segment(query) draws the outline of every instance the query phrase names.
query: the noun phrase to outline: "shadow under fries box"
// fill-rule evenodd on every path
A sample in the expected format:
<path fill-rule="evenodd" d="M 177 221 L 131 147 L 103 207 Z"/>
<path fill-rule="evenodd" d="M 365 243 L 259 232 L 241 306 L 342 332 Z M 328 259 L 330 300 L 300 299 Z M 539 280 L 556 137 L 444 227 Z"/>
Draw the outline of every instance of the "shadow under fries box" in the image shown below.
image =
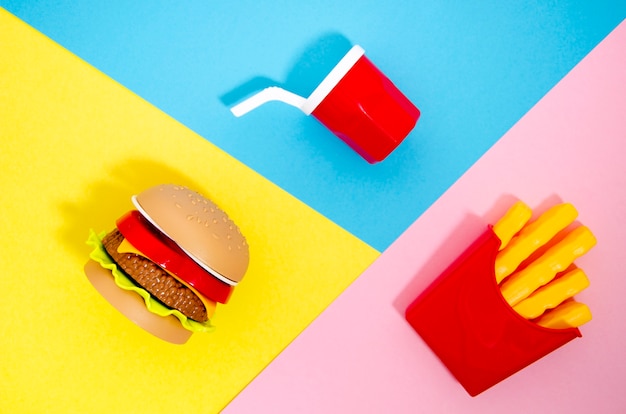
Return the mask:
<path fill-rule="evenodd" d="M 494 274 L 494 264 L 501 242 L 490 225 L 485 232 L 422 293 L 407 309 L 405 318 L 471 396 L 476 396 L 491 387 L 572 340 L 582 336 L 578 328 L 553 329 L 544 327 L 522 317 L 510 306 L 503 297 Z"/>

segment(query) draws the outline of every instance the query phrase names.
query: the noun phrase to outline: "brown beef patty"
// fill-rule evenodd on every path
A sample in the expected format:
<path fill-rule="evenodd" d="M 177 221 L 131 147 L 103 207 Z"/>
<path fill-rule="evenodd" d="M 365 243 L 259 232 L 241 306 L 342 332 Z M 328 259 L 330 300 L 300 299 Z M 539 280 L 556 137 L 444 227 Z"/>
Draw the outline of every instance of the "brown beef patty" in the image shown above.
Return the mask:
<path fill-rule="evenodd" d="M 191 319 L 204 323 L 208 318 L 205 306 L 198 296 L 190 289 L 181 283 L 156 264 L 144 257 L 133 253 L 119 253 L 117 250 L 124 237 L 118 230 L 114 229 L 101 240 L 106 250 L 111 257 L 123 270 L 130 278 L 156 298 L 170 308 L 176 309 Z"/>

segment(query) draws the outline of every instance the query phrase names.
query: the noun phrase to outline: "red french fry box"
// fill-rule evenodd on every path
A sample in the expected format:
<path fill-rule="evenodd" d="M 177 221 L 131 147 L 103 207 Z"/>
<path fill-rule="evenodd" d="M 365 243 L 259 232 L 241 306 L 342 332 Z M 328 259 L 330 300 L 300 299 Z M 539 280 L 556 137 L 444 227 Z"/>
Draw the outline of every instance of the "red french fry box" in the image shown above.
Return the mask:
<path fill-rule="evenodd" d="M 363 49 L 358 45 L 352 47 L 315 89 L 307 99 L 279 87 L 273 86 L 263 90 L 230 109 L 234 115 L 239 117 L 269 101 L 280 101 L 300 109 L 307 115 L 311 115 L 370 163 L 376 163 L 385 159 L 407 136 L 415 126 L 420 116 L 420 111 L 365 55 Z"/>
<path fill-rule="evenodd" d="M 405 318 L 471 396 L 476 396 L 570 341 L 582 335 L 578 328 L 552 329 L 543 327 L 521 317 L 510 307 L 501 294 L 495 278 L 495 259 L 501 243 L 490 225 L 487 230 L 422 293 L 414 301 L 407 309 Z"/>

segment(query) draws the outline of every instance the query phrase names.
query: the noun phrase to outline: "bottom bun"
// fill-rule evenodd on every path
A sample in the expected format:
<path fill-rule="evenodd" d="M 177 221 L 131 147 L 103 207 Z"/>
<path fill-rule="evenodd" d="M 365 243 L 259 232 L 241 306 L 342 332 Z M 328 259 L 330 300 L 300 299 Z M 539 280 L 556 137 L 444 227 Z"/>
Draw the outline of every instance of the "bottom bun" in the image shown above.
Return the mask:
<path fill-rule="evenodd" d="M 192 332 L 184 328 L 176 317 L 170 315 L 166 317 L 160 316 L 153 313 L 148 310 L 142 297 L 134 292 L 125 290 L 117 286 L 110 271 L 104 268 L 94 261 L 89 259 L 84 268 L 85 273 L 88 279 L 98 292 L 119 311 L 134 323 L 148 332 L 161 339 L 174 344 L 184 344 L 191 337 Z"/>

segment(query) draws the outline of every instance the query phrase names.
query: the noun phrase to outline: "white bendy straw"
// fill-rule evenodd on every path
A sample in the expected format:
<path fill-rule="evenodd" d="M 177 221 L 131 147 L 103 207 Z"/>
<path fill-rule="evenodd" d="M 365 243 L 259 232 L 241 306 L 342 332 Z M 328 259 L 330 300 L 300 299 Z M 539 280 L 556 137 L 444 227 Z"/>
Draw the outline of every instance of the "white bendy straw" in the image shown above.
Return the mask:
<path fill-rule="evenodd" d="M 231 108 L 232 115 L 240 117 L 266 103 L 272 101 L 279 101 L 302 110 L 306 115 L 310 115 L 321 102 L 360 58 L 364 53 L 364 49 L 355 44 L 349 51 L 331 71 L 311 94 L 308 99 L 276 86 L 266 88 L 254 95 Z"/>

